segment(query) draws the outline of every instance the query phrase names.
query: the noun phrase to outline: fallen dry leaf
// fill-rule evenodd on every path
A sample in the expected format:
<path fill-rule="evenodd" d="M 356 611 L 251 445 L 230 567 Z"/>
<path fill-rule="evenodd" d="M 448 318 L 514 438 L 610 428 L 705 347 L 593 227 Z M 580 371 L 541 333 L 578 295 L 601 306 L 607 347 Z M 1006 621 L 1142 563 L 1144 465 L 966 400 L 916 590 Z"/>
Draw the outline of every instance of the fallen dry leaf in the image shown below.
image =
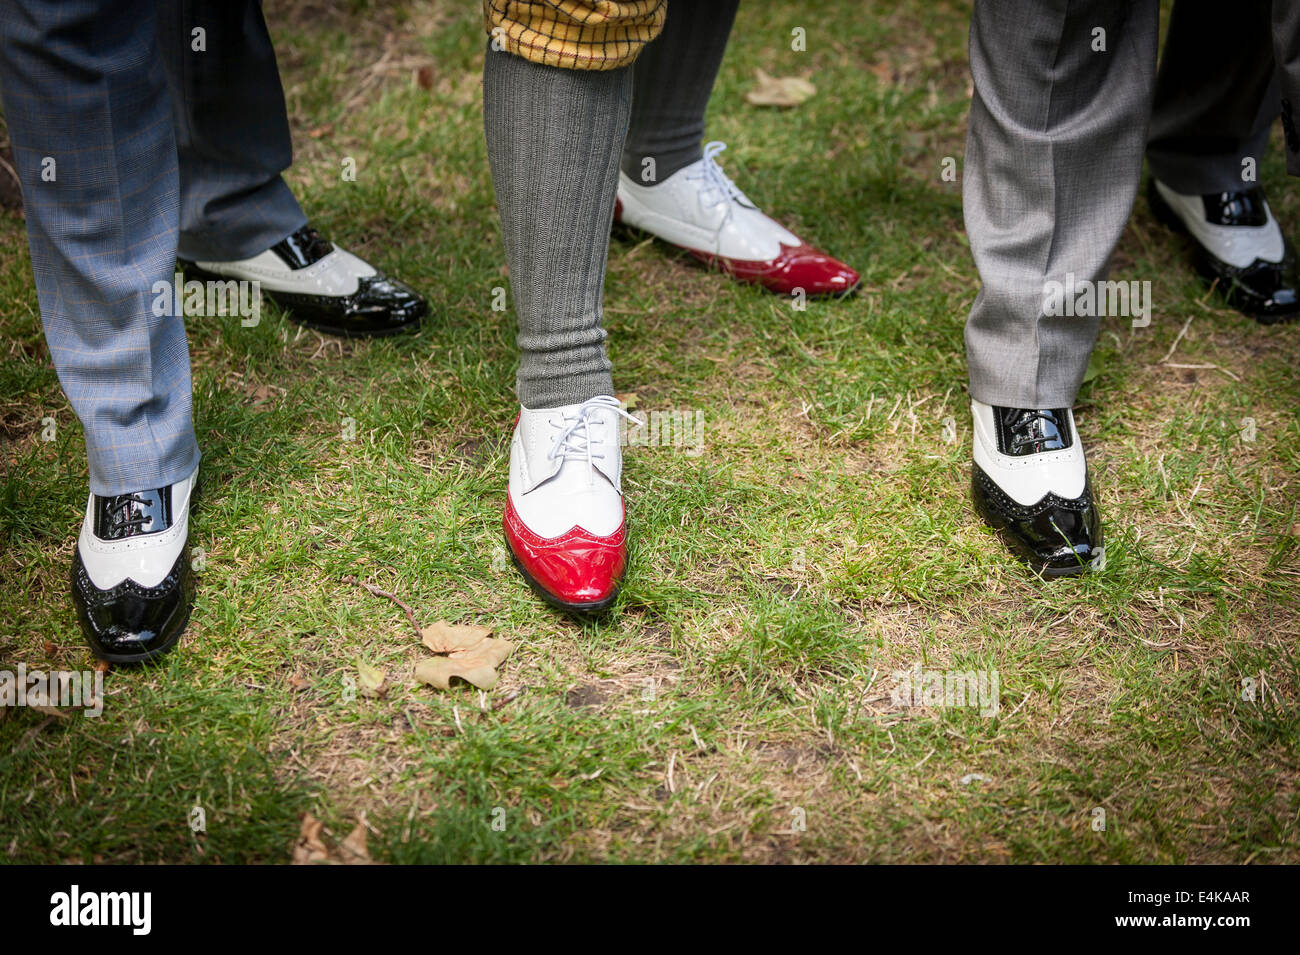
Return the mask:
<path fill-rule="evenodd" d="M 358 689 L 362 695 L 371 698 L 381 698 L 387 693 L 386 676 L 385 671 L 362 662 L 358 661 L 357 665 L 358 677 Z"/>
<path fill-rule="evenodd" d="M 46 715 L 62 719 L 66 719 L 70 717 L 70 713 L 58 707 L 39 703 L 35 703 L 28 701 L 27 708 Z"/>
<path fill-rule="evenodd" d="M 296 865 L 328 864 L 333 865 L 375 865 L 368 852 L 365 823 L 359 823 L 336 849 L 332 849 L 324 837 L 323 823 L 309 813 L 305 813 L 298 838 L 295 843 L 291 864 Z"/>
<path fill-rule="evenodd" d="M 498 680 L 497 667 L 509 656 L 514 646 L 508 641 L 489 637 L 493 630 L 480 626 L 451 624 L 444 621 L 439 621 L 421 630 L 422 641 L 430 650 L 445 655 L 422 660 L 416 665 L 415 674 L 418 680 L 442 690 L 449 689 L 452 678 L 459 678 L 481 689 L 491 689 Z"/>
<path fill-rule="evenodd" d="M 816 93 L 816 87 L 809 81 L 800 77 L 773 77 L 761 69 L 755 69 L 756 86 L 746 94 L 746 100 L 753 105 L 764 106 L 789 107 L 800 105 Z"/>
<path fill-rule="evenodd" d="M 489 628 L 480 626 L 451 624 L 445 621 L 438 621 L 421 629 L 422 641 L 426 647 L 436 653 L 448 653 L 473 647 L 482 640 L 490 636 L 493 631 Z"/>
<path fill-rule="evenodd" d="M 451 678 L 460 678 L 483 690 L 491 689 L 497 682 L 499 675 L 493 666 L 484 664 L 471 664 L 448 657 L 436 657 L 423 660 L 416 665 L 415 676 L 422 682 L 443 690 L 449 689 Z"/>
<path fill-rule="evenodd" d="M 246 391 L 252 399 L 253 405 L 263 404 L 279 397 L 280 390 L 273 386 L 264 384 L 255 387 L 249 392 Z"/>
<path fill-rule="evenodd" d="M 367 830 L 363 824 L 358 823 L 352 831 L 343 841 L 339 847 L 340 860 L 345 864 L 371 864 L 372 862 L 367 846 Z"/>
<path fill-rule="evenodd" d="M 71 713 L 57 705 L 59 699 L 63 696 L 65 683 L 69 679 L 67 675 L 62 673 L 54 675 L 53 685 L 46 684 L 30 689 L 27 694 L 26 707 L 46 715 L 66 719 L 70 717 Z M 93 704 L 93 699 L 86 699 L 87 705 Z"/>
<path fill-rule="evenodd" d="M 329 862 L 329 851 L 322 838 L 323 824 L 309 813 L 305 813 L 299 835 L 294 847 L 291 865 L 303 865 Z"/>

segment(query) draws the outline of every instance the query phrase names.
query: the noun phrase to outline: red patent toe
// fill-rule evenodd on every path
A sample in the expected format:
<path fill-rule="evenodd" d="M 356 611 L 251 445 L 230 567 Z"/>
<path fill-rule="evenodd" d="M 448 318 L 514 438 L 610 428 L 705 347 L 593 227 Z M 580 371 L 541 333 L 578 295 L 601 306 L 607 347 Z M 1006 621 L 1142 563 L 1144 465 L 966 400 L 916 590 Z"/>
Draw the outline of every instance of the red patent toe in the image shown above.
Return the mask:
<path fill-rule="evenodd" d="M 555 538 L 541 538 L 523 523 L 508 496 L 503 522 L 505 535 L 516 564 L 529 582 L 545 600 L 562 609 L 581 612 L 600 611 L 611 605 L 616 597 L 626 565 L 626 524 L 621 522 L 616 532 L 608 536 L 597 536 L 578 526 Z"/>
<path fill-rule="evenodd" d="M 727 258 L 691 249 L 692 255 L 704 262 L 729 274 L 741 281 L 758 284 L 778 294 L 789 295 L 801 288 L 808 296 L 837 296 L 846 294 L 856 288 L 860 281 L 860 274 L 844 263 L 810 245 L 802 244 L 798 246 L 782 245 L 782 252 L 777 258 L 765 261 L 750 261 Z"/>

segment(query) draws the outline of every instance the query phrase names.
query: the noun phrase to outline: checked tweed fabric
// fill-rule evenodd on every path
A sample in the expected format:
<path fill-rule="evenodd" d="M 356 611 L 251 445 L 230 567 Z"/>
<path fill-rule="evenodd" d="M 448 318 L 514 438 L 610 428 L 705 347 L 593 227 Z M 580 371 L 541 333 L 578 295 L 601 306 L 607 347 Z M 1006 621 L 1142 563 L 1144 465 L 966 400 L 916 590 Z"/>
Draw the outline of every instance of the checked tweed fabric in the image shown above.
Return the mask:
<path fill-rule="evenodd" d="M 668 0 L 499 0 L 483 0 L 486 29 L 504 50 L 538 64 L 569 69 L 599 71 L 618 69 L 634 62 L 644 46 L 658 36 L 665 21 Z"/>

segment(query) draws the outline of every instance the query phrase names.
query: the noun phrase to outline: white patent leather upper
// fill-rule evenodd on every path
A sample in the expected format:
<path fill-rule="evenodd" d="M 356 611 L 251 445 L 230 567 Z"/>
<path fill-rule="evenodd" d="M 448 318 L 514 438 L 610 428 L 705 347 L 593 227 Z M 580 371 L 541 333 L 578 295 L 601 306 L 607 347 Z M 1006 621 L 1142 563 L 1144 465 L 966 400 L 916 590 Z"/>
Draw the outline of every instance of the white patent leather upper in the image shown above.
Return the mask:
<path fill-rule="evenodd" d="M 113 541 L 107 541 L 94 536 L 93 495 L 89 497 L 77 545 L 86 571 L 92 583 L 100 590 L 110 589 L 129 578 L 143 587 L 154 587 L 161 583 L 183 550 L 188 536 L 189 505 L 198 472 L 197 468 L 190 476 L 171 485 L 172 525 L 165 531 Z"/>
<path fill-rule="evenodd" d="M 714 158 L 726 147 L 722 142 L 710 142 L 705 148 L 702 159 L 678 171 L 658 185 L 643 185 L 620 171 L 618 195 L 622 208 L 621 219 L 630 225 L 652 233 L 672 244 L 730 259 L 766 262 L 780 257 L 782 246 L 798 246 L 804 244 L 797 236 L 761 212 L 721 170 Z"/>
<path fill-rule="evenodd" d="M 199 268 L 220 276 L 241 280 L 260 282 L 262 288 L 267 291 L 329 296 L 344 296 L 354 294 L 358 289 L 360 279 L 376 275 L 376 270 L 371 265 L 353 254 L 336 246 L 331 252 L 306 268 L 292 269 L 271 249 L 249 259 L 223 262 L 196 262 Z"/>
<path fill-rule="evenodd" d="M 547 409 L 522 409 L 511 444 L 508 493 L 516 513 L 530 530 L 544 538 L 556 538 L 577 527 L 600 537 L 612 535 L 623 523 L 619 416 L 628 417 L 613 396 L 599 396 L 586 402 Z"/>
<path fill-rule="evenodd" d="M 1005 455 L 998 450 L 993 409 L 990 405 L 972 400 L 974 462 L 1009 496 L 1020 505 L 1034 505 L 1050 492 L 1067 499 L 1078 498 L 1083 492 L 1086 479 L 1085 453 L 1076 428 L 1072 410 L 1067 411 L 1072 441 L 1070 447 L 1057 451 L 1020 456 Z"/>
<path fill-rule="evenodd" d="M 1228 226 L 1207 222 L 1202 197 L 1198 195 L 1188 196 L 1176 192 L 1157 180 L 1154 186 L 1195 238 L 1215 256 L 1233 266 L 1240 268 L 1248 266 L 1257 259 L 1269 262 L 1280 262 L 1284 256 L 1284 241 L 1280 227 L 1266 202 L 1267 224 L 1260 226 Z"/>

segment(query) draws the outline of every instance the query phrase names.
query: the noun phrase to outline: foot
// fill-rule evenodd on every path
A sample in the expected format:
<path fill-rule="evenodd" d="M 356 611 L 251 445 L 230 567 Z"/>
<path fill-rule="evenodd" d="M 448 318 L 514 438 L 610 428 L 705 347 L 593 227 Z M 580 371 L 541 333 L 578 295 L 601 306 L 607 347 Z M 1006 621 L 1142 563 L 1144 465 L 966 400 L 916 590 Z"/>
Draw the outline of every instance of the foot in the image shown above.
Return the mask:
<path fill-rule="evenodd" d="M 1004 534 L 1012 551 L 1045 578 L 1078 574 L 1092 567 L 1099 569 L 1103 554 L 1100 520 L 1091 495 L 1084 450 L 1075 429 L 1073 414 L 1069 408 L 1040 410 L 997 407 L 972 400 L 974 424 L 974 458 L 972 490 L 976 510 L 989 524 Z"/>
<path fill-rule="evenodd" d="M 71 578 L 73 599 L 86 640 L 97 657 L 113 663 L 128 664 L 150 661 L 171 649 L 178 641 L 188 621 L 193 595 L 193 584 L 187 544 L 190 501 L 198 470 L 190 477 L 167 487 L 107 497 L 91 494 L 74 555 Z"/>
<path fill-rule="evenodd" d="M 1208 282 L 1215 282 L 1230 305 L 1268 325 L 1300 314 L 1300 277 L 1297 273 L 1295 252 L 1273 216 L 1261 188 L 1204 195 L 1182 195 L 1152 177 L 1149 189 L 1150 206 L 1158 219 L 1175 230 L 1189 234 L 1195 246 L 1195 266 Z"/>
<path fill-rule="evenodd" d="M 515 562 L 532 587 L 550 604 L 571 612 L 590 613 L 606 609 L 614 602 L 626 565 L 626 532 L 621 480 L 620 416 L 631 419 L 612 396 L 598 396 L 580 404 L 540 409 L 521 408 L 511 447 L 508 493 L 504 523 L 505 536 Z"/>
<path fill-rule="evenodd" d="M 367 262 L 327 241 L 312 226 L 305 226 L 261 254 L 245 260 L 218 262 L 211 261 L 183 262 L 186 271 L 200 278 L 257 281 L 262 292 L 283 308 L 291 320 L 321 332 L 348 337 L 371 337 L 387 335 L 414 328 L 428 309 L 425 300 L 407 285 L 376 270 Z"/>
<path fill-rule="evenodd" d="M 620 172 L 615 220 L 648 232 L 691 253 L 694 257 L 744 282 L 758 284 L 774 292 L 789 295 L 802 288 L 807 296 L 839 296 L 854 290 L 861 279 L 854 269 L 809 245 L 763 213 L 725 175 L 714 159 L 726 146 L 719 141 L 707 144 L 702 159 L 680 170 L 661 183 L 647 186 Z"/>

